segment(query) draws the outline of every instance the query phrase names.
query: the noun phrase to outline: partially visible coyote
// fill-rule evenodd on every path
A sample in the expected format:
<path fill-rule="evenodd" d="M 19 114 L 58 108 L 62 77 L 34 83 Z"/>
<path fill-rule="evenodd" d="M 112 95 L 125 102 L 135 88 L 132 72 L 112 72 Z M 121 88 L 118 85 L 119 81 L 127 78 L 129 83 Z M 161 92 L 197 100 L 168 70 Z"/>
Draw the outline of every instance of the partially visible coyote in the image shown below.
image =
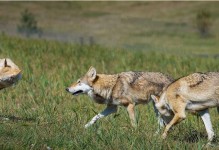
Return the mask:
<path fill-rule="evenodd" d="M 181 78 L 170 84 L 166 90 L 162 94 L 160 98 L 152 95 L 152 99 L 154 99 L 156 108 L 157 108 L 164 121 L 168 123 L 165 128 L 163 135 L 162 135 L 165 139 L 170 128 L 174 125 L 178 123 L 186 118 L 185 110 L 193 112 L 197 112 L 201 117 L 203 121 L 207 131 L 208 135 L 208 140 L 211 142 L 214 136 L 214 134 L 210 117 L 208 110 L 208 108 L 215 107 L 219 107 L 219 72 L 210 72 L 206 73 L 194 73 L 187 76 Z"/>
<path fill-rule="evenodd" d="M 96 68 L 90 67 L 89 71 L 81 78 L 75 83 L 74 83 L 68 88 L 66 90 L 74 95 L 82 94 L 86 94 L 90 96 L 96 103 L 102 104 L 106 104 L 107 106 L 105 110 L 93 117 L 91 121 L 86 124 L 85 127 L 88 127 L 95 123 L 97 120 L 117 111 L 117 106 L 120 105 L 126 107 L 133 126 L 136 126 L 135 114 L 134 109 L 135 105 L 140 104 L 145 104 L 149 102 L 151 94 L 159 96 L 164 88 L 174 80 L 170 77 L 158 72 L 121 72 L 123 73 L 109 75 L 105 74 L 96 74 Z"/>
<path fill-rule="evenodd" d="M 0 59 L 0 90 L 7 87 L 12 85 L 18 81 L 21 77 L 21 71 L 18 67 L 18 66 L 14 64 L 11 60 L 7 58 L 8 59 Z"/>

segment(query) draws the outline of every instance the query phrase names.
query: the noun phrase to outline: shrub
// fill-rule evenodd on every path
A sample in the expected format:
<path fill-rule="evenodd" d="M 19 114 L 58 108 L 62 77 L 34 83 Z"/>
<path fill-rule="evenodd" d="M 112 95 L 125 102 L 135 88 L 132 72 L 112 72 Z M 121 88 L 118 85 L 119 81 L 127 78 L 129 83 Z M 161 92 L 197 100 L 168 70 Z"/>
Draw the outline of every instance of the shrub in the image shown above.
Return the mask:
<path fill-rule="evenodd" d="M 196 18 L 196 25 L 201 37 L 208 37 L 210 34 L 210 28 L 212 24 L 211 17 L 211 13 L 209 11 L 205 10 L 201 10 L 197 13 Z"/>
<path fill-rule="evenodd" d="M 25 9 L 21 14 L 20 24 L 17 27 L 18 32 L 23 33 L 21 34 L 25 34 L 26 37 L 30 37 L 30 35 L 34 34 L 38 34 L 40 37 L 42 33 L 42 31 L 37 25 L 37 20 L 36 20 L 34 15 L 30 12 L 29 11 L 28 9 Z"/>

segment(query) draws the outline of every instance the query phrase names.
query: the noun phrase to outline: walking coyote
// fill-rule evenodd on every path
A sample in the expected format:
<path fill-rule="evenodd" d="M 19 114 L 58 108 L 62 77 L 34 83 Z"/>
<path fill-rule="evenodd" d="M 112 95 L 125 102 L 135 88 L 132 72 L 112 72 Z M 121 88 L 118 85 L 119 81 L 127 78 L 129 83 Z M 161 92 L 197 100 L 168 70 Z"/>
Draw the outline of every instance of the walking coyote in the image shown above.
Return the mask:
<path fill-rule="evenodd" d="M 208 108 L 217 107 L 219 106 L 219 72 L 209 72 L 207 73 L 194 73 L 187 76 L 181 78 L 170 84 L 166 90 L 162 94 L 160 98 L 152 95 L 152 99 L 155 101 L 155 105 L 163 119 L 168 123 L 165 128 L 163 135 L 162 135 L 165 139 L 170 128 L 174 125 L 178 123 L 186 118 L 185 110 L 192 112 L 197 112 L 201 117 L 204 123 L 206 130 L 208 134 L 208 139 L 210 143 L 214 136 L 214 134 L 210 117 L 208 110 Z"/>
<path fill-rule="evenodd" d="M 150 99 L 151 94 L 159 96 L 164 88 L 169 84 L 170 84 L 173 79 L 168 76 L 158 72 L 121 72 L 123 73 L 108 75 L 110 74 L 97 74 L 95 67 L 90 67 L 87 73 L 75 83 L 74 83 L 69 87 L 66 90 L 74 95 L 85 94 L 89 95 L 96 103 L 102 104 L 106 104 L 107 107 L 103 111 L 92 118 L 91 121 L 86 124 L 85 127 L 88 127 L 95 123 L 97 120 L 117 111 L 118 104 L 126 107 L 133 126 L 136 126 L 136 122 L 134 109 L 135 105 L 140 104 L 145 104 L 149 102 L 151 98 Z M 161 119 L 160 121 L 161 125 L 162 123 Z"/>

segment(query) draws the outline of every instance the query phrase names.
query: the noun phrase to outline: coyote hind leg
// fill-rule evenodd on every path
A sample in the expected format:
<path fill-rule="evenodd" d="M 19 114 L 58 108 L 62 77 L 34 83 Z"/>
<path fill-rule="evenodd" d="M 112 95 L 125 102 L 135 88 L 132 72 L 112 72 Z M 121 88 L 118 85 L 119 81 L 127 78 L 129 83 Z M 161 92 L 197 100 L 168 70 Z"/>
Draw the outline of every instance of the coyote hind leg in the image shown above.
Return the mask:
<path fill-rule="evenodd" d="M 132 126 L 136 128 L 137 126 L 137 124 L 135 116 L 135 108 L 134 110 L 135 104 L 129 104 L 127 107 L 127 112 L 128 110 L 129 117 L 131 121 Z"/>

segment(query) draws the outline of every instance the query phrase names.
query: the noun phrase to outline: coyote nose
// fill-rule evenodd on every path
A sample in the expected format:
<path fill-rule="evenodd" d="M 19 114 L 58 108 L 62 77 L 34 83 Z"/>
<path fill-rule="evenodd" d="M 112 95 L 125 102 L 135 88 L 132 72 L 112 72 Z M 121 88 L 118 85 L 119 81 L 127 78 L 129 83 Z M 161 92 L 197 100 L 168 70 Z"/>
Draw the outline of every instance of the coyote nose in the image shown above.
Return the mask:
<path fill-rule="evenodd" d="M 66 88 L 66 91 L 69 92 L 69 88 Z"/>

